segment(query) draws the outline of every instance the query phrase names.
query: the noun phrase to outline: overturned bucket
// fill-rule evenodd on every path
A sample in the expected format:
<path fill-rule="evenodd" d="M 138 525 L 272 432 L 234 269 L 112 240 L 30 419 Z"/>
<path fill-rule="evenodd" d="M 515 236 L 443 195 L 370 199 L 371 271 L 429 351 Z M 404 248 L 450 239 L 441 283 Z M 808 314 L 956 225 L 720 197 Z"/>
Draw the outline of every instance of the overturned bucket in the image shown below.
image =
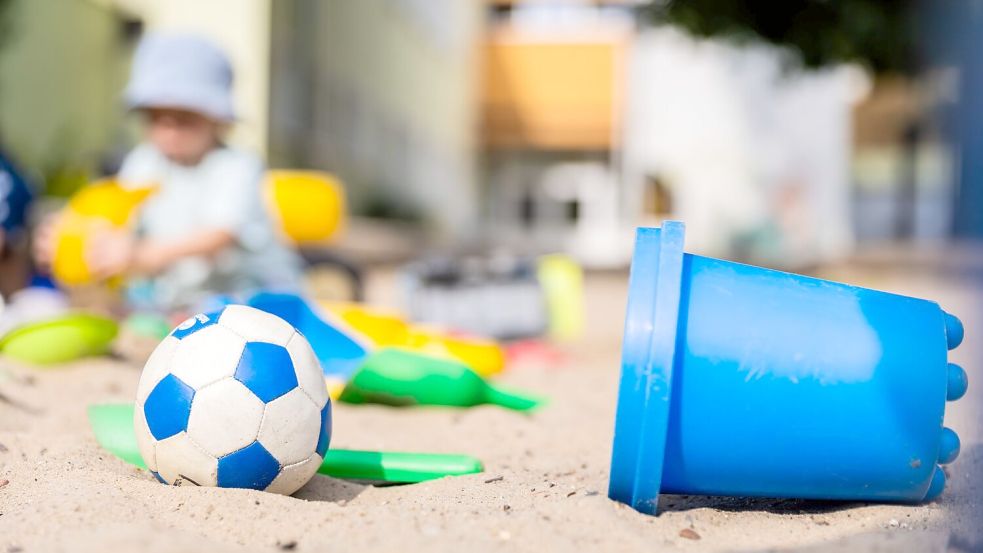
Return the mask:
<path fill-rule="evenodd" d="M 959 437 L 942 425 L 946 400 L 956 400 L 966 392 L 967 378 L 961 367 L 947 362 L 947 351 L 959 345 L 963 335 L 962 323 L 933 302 L 685 253 L 683 224 L 669 221 L 661 228 L 639 228 L 632 263 L 609 491 L 610 497 L 645 513 L 655 514 L 659 493 L 918 502 L 936 498 L 945 488 L 945 475 L 938 465 L 953 462 L 959 451 Z"/>

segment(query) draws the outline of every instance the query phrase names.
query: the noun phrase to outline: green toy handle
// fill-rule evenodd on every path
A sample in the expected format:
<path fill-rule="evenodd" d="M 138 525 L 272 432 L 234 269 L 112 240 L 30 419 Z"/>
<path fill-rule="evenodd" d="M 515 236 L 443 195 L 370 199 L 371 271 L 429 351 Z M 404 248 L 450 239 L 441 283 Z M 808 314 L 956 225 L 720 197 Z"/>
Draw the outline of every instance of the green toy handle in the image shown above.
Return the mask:
<path fill-rule="evenodd" d="M 397 483 L 414 483 L 448 476 L 470 474 L 482 472 L 483 467 L 480 461 L 472 457 L 464 455 L 367 451 L 351 450 L 329 450 L 319 470 L 320 473 L 339 478 L 390 482 Z"/>
<path fill-rule="evenodd" d="M 486 402 L 519 411 L 528 411 L 540 407 L 545 403 L 545 399 L 536 398 L 530 395 L 507 390 L 500 387 L 489 384 L 486 390 Z"/>
<path fill-rule="evenodd" d="M 365 451 L 329 449 L 318 472 L 333 477 L 358 480 L 381 481 L 392 483 L 414 483 L 443 477 L 478 473 L 483 471 L 482 463 L 478 459 L 464 455 Z M 146 469 L 139 451 L 133 428 L 133 404 L 100 404 L 88 406 L 88 417 L 98 443 L 104 448 L 126 462 Z"/>

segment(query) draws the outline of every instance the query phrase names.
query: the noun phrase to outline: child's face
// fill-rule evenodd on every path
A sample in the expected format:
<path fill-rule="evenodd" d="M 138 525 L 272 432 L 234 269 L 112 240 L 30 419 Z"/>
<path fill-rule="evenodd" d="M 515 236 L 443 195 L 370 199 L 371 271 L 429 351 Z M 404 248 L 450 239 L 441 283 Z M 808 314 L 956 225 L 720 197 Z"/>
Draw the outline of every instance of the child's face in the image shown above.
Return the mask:
<path fill-rule="evenodd" d="M 183 110 L 167 108 L 150 108 L 145 111 L 147 126 L 147 134 L 150 142 L 168 158 L 176 163 L 184 165 L 195 165 L 212 149 L 219 143 L 223 124 L 197 113 Z"/>

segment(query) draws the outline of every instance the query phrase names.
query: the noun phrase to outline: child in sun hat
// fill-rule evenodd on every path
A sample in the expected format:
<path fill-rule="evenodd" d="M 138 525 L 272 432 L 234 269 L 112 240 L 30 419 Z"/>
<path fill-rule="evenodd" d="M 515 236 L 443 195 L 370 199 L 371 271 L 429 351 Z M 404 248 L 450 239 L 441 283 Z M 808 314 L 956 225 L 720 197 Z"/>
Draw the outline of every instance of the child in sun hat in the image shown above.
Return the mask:
<path fill-rule="evenodd" d="M 134 232 L 108 231 L 93 238 L 85 257 L 91 271 L 102 278 L 122 274 L 129 276 L 131 299 L 138 304 L 170 309 L 193 307 L 214 294 L 238 295 L 261 288 L 291 289 L 300 285 L 300 257 L 281 243 L 260 197 L 264 165 L 255 154 L 225 145 L 224 136 L 235 119 L 232 96 L 233 71 L 225 54 L 208 40 L 189 34 L 159 34 L 146 37 L 136 49 L 130 80 L 124 95 L 128 106 L 144 117 L 145 139 L 127 155 L 116 178 L 125 187 L 155 186 L 157 190 L 142 206 Z M 51 261 L 51 243 L 39 248 L 39 259 Z"/>

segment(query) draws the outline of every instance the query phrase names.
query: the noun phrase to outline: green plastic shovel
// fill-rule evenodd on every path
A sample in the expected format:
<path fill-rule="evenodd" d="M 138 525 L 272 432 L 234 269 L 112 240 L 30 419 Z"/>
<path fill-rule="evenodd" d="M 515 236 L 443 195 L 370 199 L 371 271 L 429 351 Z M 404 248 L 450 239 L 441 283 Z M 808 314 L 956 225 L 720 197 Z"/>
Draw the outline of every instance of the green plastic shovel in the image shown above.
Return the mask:
<path fill-rule="evenodd" d="M 366 358 L 353 375 L 338 400 L 349 403 L 378 403 L 401 406 L 408 405 L 433 405 L 459 407 L 466 407 L 484 404 L 492 404 L 519 411 L 533 410 L 545 403 L 544 399 L 525 394 L 507 390 L 489 383 L 464 363 L 449 359 L 438 358 L 399 348 L 383 348 Z"/>
<path fill-rule="evenodd" d="M 482 463 L 476 458 L 463 455 L 364 451 L 328 449 L 318 473 L 338 478 L 396 483 L 415 483 L 444 477 L 478 473 L 483 471 Z M 145 468 L 143 460 L 139 452 L 133 428 L 133 404 L 100 404 L 88 406 L 88 417 L 98 443 L 104 448 L 126 462 Z"/>

